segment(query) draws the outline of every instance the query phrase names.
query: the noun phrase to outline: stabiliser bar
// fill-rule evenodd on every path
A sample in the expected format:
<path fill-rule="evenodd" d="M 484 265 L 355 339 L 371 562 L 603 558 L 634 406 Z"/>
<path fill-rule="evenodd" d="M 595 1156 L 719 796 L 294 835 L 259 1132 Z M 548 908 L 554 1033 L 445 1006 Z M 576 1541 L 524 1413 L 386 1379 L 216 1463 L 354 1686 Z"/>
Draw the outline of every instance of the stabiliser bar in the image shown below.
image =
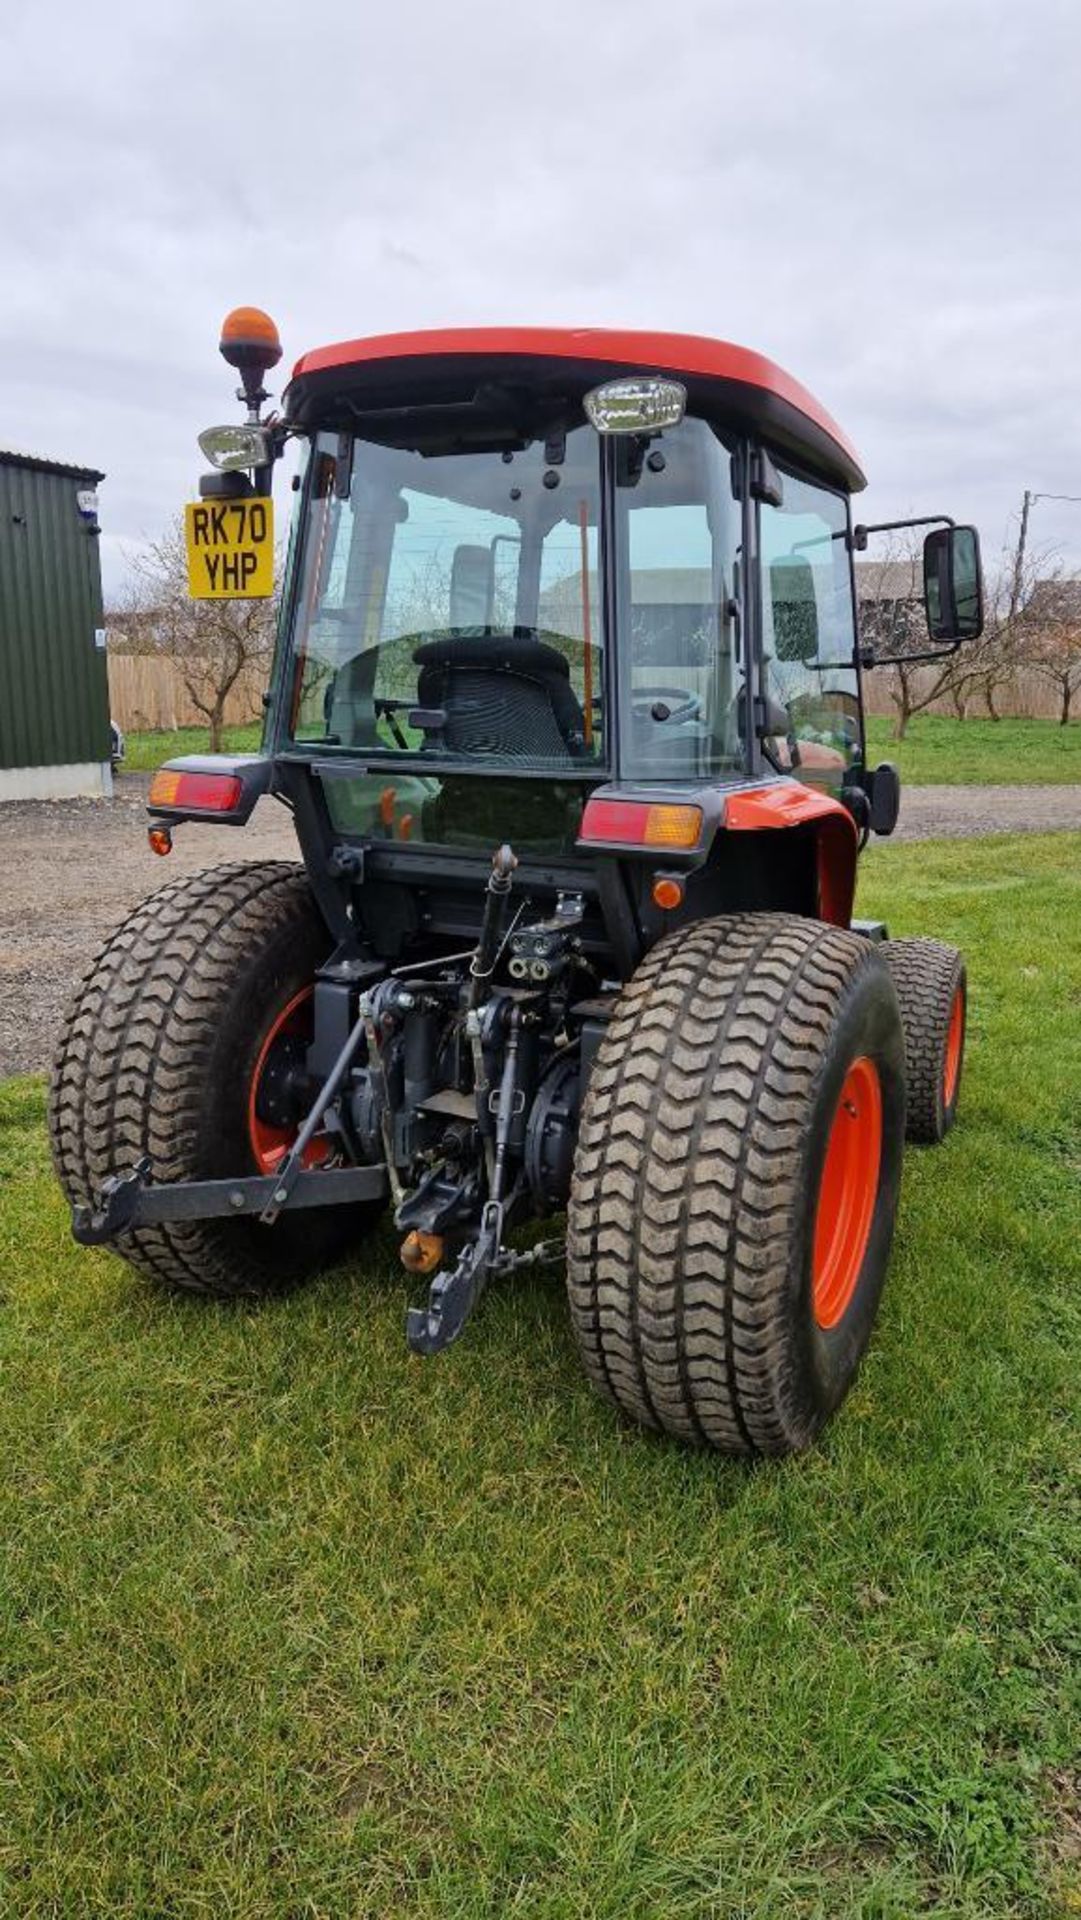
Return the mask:
<path fill-rule="evenodd" d="M 267 1208 L 291 1212 L 309 1208 L 353 1204 L 385 1198 L 390 1186 L 383 1164 L 298 1172 L 284 1195 L 277 1175 L 153 1185 L 149 1183 L 150 1162 L 143 1158 L 129 1175 L 105 1180 L 96 1207 L 78 1205 L 72 1208 L 72 1234 L 83 1245 L 100 1245 L 133 1228 L 167 1222 L 264 1214 Z"/>

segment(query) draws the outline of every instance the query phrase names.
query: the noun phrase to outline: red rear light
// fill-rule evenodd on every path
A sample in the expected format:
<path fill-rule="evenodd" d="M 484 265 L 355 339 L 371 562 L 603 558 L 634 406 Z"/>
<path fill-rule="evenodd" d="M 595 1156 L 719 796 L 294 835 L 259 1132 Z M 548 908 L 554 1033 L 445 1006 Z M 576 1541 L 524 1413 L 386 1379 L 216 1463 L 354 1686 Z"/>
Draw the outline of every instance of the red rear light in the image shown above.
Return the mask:
<path fill-rule="evenodd" d="M 703 817 L 701 808 L 695 805 L 608 799 L 594 796 L 586 803 L 579 835 L 580 842 L 585 842 L 692 849 L 698 845 L 702 833 Z"/>
<path fill-rule="evenodd" d="M 209 812 L 229 812 L 239 804 L 243 790 L 242 781 L 235 775 L 178 770 L 165 767 L 155 774 L 148 797 L 148 804 L 151 809 L 160 808 Z"/>

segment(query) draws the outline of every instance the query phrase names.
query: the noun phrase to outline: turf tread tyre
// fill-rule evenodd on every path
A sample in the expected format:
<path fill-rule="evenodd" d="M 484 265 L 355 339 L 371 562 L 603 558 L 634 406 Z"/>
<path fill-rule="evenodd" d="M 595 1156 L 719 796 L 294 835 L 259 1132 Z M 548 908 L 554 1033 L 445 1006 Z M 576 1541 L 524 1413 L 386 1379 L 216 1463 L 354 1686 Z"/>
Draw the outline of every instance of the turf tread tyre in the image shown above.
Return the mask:
<path fill-rule="evenodd" d="M 623 992 L 597 1054 L 582 1110 L 568 1218 L 568 1286 L 572 1321 L 587 1373 L 599 1391 L 637 1421 L 683 1439 L 739 1454 L 782 1453 L 807 1445 L 850 1382 L 871 1329 L 887 1261 L 899 1184 L 904 1096 L 900 1016 L 884 962 L 868 941 L 809 920 L 771 913 L 713 919 L 676 932 L 653 948 Z M 825 1145 L 808 1122 L 840 1086 L 839 1034 L 860 1017 L 879 1031 L 888 1098 L 880 1193 L 859 1305 L 832 1337 L 817 1339 L 810 1325 L 810 1241 Z"/>
<path fill-rule="evenodd" d="M 215 1177 L 256 1169 L 241 1119 L 247 1090 L 230 1088 L 233 1066 L 254 1061 L 261 1017 L 314 971 L 331 946 L 302 867 L 283 861 L 220 866 L 184 877 L 153 892 L 104 943 L 75 992 L 57 1050 L 50 1087 L 48 1122 L 54 1165 L 69 1203 L 93 1202 L 108 1174 L 127 1171 L 145 1154 L 156 1182 Z M 137 1229 L 120 1237 L 116 1248 L 143 1273 L 175 1289 L 222 1295 L 248 1295 L 280 1290 L 326 1262 L 348 1231 L 355 1234 L 361 1210 L 347 1209 L 350 1220 L 283 1218 L 269 1231 L 248 1220 L 174 1223 Z"/>
<path fill-rule="evenodd" d="M 963 1066 L 964 1035 L 951 1099 L 946 1099 L 946 1061 L 950 1016 L 957 991 L 967 1003 L 967 978 L 963 955 L 953 946 L 924 936 L 883 942 L 883 949 L 900 1005 L 905 1042 L 907 1098 L 906 1134 L 912 1143 L 939 1144 L 954 1124 Z"/>

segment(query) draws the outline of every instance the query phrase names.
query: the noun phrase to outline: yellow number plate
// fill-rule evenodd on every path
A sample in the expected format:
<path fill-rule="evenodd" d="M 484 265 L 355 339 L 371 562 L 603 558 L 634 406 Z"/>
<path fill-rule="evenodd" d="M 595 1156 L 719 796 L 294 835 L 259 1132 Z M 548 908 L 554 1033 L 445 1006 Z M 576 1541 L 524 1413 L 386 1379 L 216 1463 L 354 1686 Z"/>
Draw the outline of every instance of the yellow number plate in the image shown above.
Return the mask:
<path fill-rule="evenodd" d="M 268 498 L 247 498 L 231 500 L 189 503 L 184 511 L 190 593 L 193 598 L 245 598 L 268 597 L 273 593 L 274 550 L 272 501 Z"/>

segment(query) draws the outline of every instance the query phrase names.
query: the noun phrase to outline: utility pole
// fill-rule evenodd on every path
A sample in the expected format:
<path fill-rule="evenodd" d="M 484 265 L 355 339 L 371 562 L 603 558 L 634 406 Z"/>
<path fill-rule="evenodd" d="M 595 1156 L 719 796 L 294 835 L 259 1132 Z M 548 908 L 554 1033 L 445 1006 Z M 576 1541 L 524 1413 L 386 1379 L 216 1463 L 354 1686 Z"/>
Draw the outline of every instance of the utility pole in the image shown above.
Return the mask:
<path fill-rule="evenodd" d="M 1028 523 L 1031 504 L 1034 496 L 1027 488 L 1024 492 L 1018 542 L 1015 558 L 1008 617 L 1011 626 L 1015 619 L 1019 608 L 1023 584 L 1023 568 L 1027 538 Z"/>

